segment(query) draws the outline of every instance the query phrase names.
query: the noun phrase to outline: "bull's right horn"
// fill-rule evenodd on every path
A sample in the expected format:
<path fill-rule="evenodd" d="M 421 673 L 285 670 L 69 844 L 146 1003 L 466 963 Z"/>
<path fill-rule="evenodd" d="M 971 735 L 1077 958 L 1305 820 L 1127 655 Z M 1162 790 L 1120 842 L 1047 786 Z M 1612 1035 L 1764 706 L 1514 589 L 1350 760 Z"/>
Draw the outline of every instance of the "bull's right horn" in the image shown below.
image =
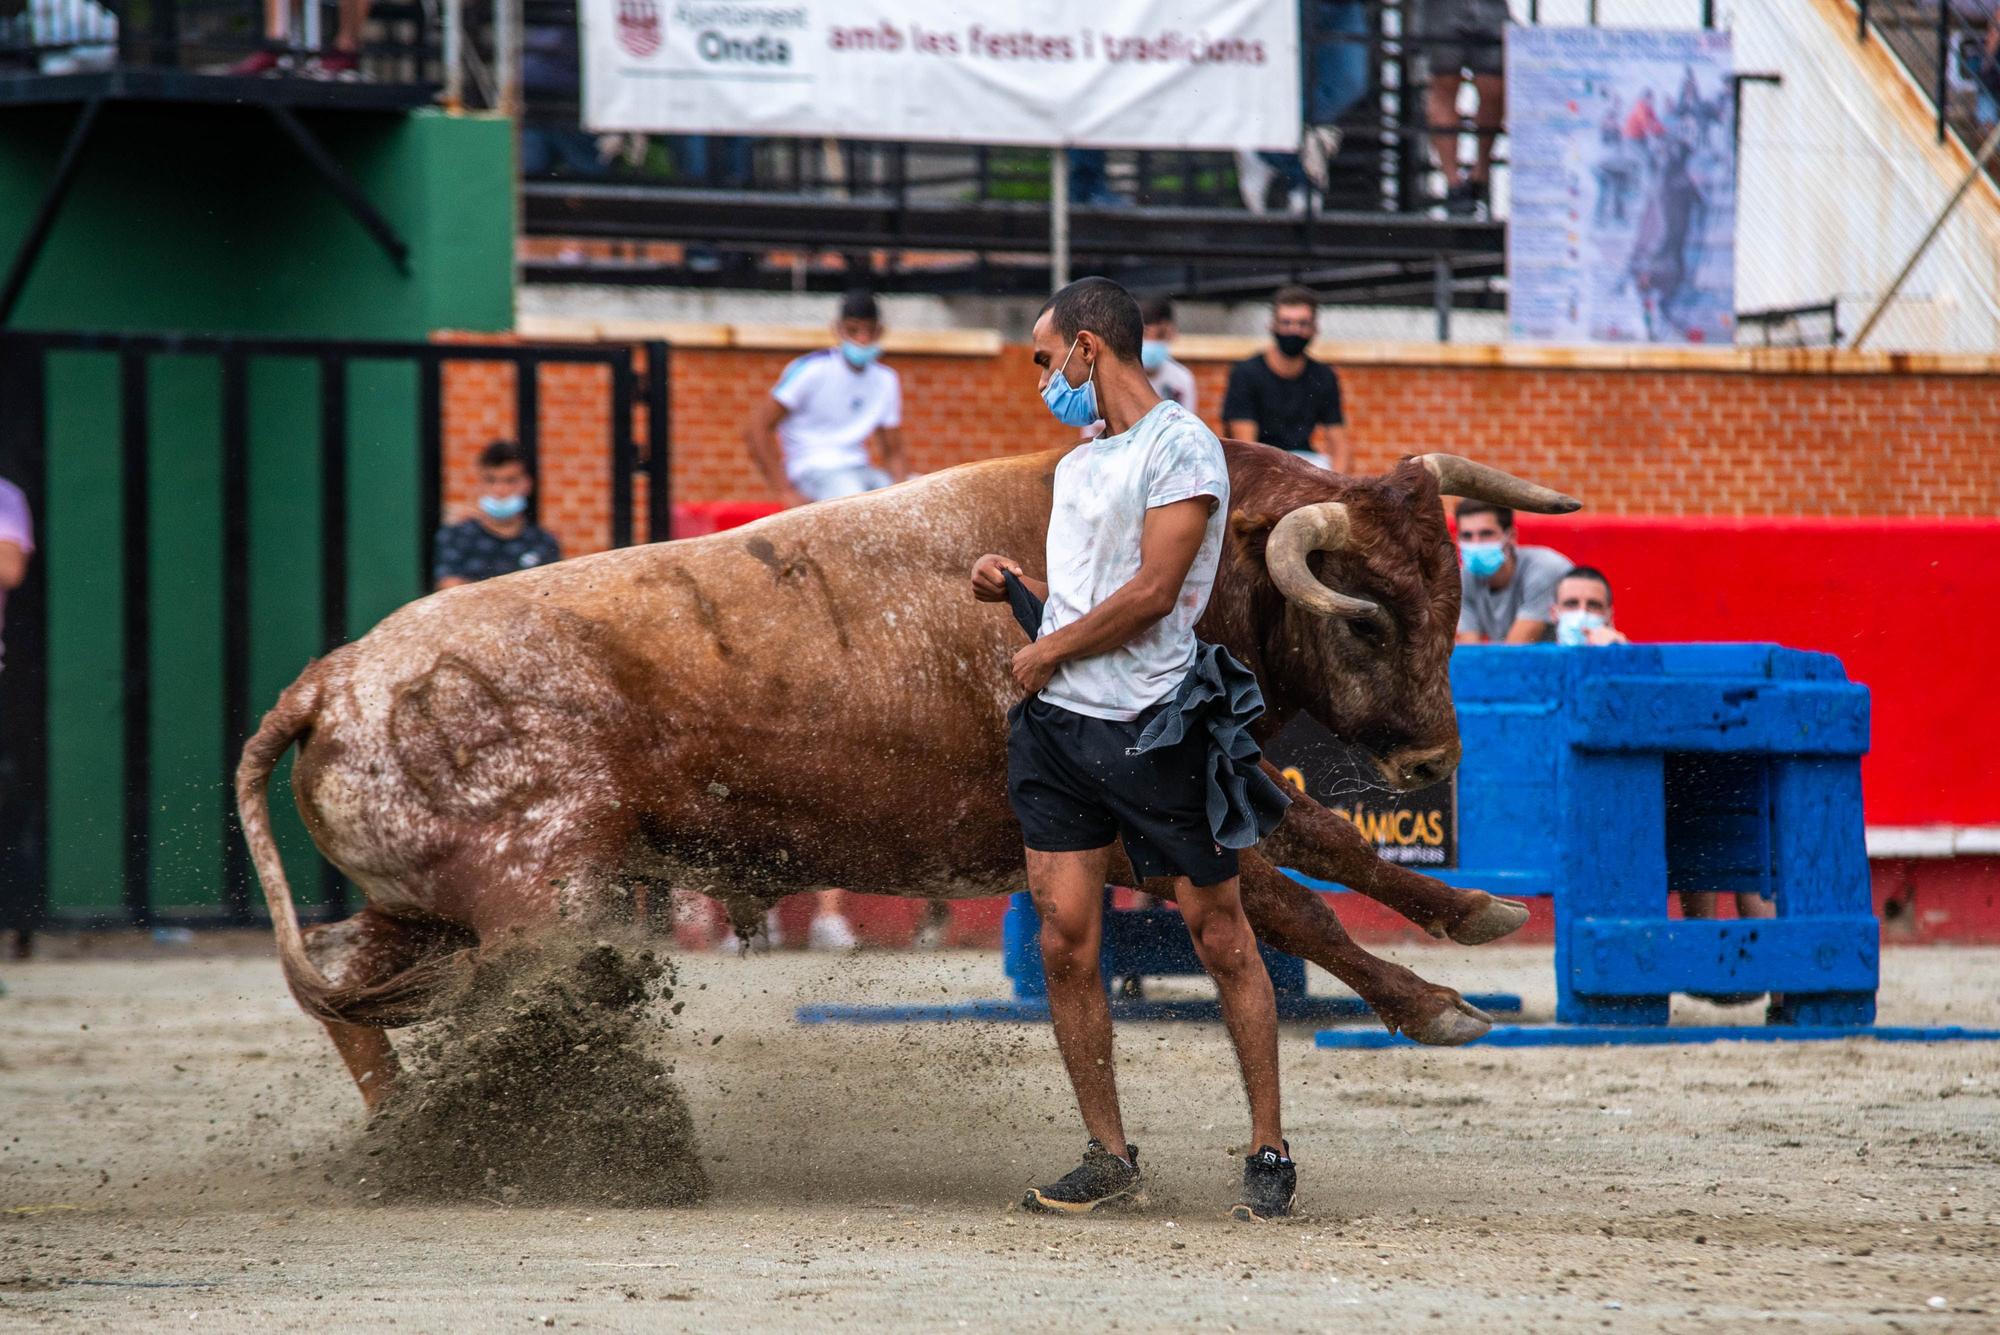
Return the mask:
<path fill-rule="evenodd" d="M 1265 562 L 1276 587 L 1289 600 L 1323 616 L 1351 618 L 1378 617 L 1383 613 L 1378 603 L 1339 592 L 1327 586 L 1312 572 L 1308 558 L 1313 551 L 1339 551 L 1350 542 L 1350 518 L 1344 502 L 1324 502 L 1301 506 L 1285 514 L 1272 529 L 1266 545 Z"/>
<path fill-rule="evenodd" d="M 1582 508 L 1582 501 L 1514 476 L 1502 470 L 1452 454 L 1430 453 L 1415 457 L 1436 476 L 1441 494 L 1483 501 L 1533 513 L 1570 513 Z"/>

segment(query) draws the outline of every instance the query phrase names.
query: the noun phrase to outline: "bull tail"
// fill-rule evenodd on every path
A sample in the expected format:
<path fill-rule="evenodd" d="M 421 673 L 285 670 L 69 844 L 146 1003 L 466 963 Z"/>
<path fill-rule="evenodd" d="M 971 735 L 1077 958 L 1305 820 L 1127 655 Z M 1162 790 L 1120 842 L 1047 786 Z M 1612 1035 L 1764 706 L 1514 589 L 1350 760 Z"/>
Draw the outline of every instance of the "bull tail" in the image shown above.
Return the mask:
<path fill-rule="evenodd" d="M 343 1020 L 333 1003 L 340 989 L 319 970 L 308 953 L 278 847 L 272 834 L 268 803 L 268 782 L 278 762 L 295 741 L 311 732 L 319 707 L 319 668 L 314 664 L 283 693 L 245 745 L 235 776 L 238 818 L 265 895 L 287 984 L 302 1008 L 321 1019 Z"/>
<path fill-rule="evenodd" d="M 462 976 L 470 957 L 461 934 L 446 929 L 412 923 L 398 943 L 407 948 L 388 976 L 350 984 L 336 983 L 322 972 L 309 953 L 269 818 L 268 782 L 283 753 L 313 730 L 320 704 L 321 668 L 315 664 L 284 692 L 245 745 L 235 778 L 239 820 L 267 902 L 288 987 L 304 1011 L 324 1021 L 385 1027 L 405 1025 L 425 1016 L 439 993 Z"/>

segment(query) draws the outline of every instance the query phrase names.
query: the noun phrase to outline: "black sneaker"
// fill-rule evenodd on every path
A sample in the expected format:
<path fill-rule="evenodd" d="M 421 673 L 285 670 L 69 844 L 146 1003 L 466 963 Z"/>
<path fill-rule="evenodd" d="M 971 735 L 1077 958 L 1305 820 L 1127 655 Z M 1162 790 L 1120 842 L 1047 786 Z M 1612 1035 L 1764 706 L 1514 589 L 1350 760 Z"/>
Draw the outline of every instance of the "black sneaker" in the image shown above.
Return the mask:
<path fill-rule="evenodd" d="M 1241 1200 L 1231 1211 L 1232 1218 L 1241 1221 L 1261 1221 L 1289 1217 L 1296 1200 L 1296 1167 L 1289 1155 L 1288 1141 L 1283 1152 L 1265 1146 L 1246 1159 Z"/>
<path fill-rule="evenodd" d="M 1089 1141 L 1081 1164 L 1057 1182 L 1046 1186 L 1030 1188 L 1022 1201 L 1023 1209 L 1036 1212 L 1074 1214 L 1088 1213 L 1099 1208 L 1139 1204 L 1141 1183 L 1135 1145 L 1127 1144 L 1127 1160 L 1122 1160 L 1106 1151 L 1101 1142 L 1093 1138 Z"/>

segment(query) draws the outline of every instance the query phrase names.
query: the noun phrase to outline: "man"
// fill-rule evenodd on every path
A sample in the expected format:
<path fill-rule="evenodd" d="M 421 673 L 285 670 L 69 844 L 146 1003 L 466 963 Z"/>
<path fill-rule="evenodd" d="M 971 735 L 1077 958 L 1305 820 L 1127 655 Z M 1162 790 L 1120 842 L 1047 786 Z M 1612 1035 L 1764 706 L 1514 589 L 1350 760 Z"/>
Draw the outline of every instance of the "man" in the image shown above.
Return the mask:
<path fill-rule="evenodd" d="M 441 528 L 435 538 L 434 573 L 435 588 L 442 590 L 562 559 L 559 544 L 552 534 L 527 520 L 526 511 L 534 483 L 523 449 L 512 441 L 494 441 L 484 448 L 478 459 L 479 494 L 473 516 Z"/>
<path fill-rule="evenodd" d="M 25 580 L 30 558 L 34 551 L 32 520 L 25 494 L 21 488 L 5 478 L 0 478 L 0 632 L 4 632 L 5 596 Z M 4 649 L 0 649 L 0 666 L 4 666 Z"/>
<path fill-rule="evenodd" d="M 1317 465 L 1347 473 L 1352 465 L 1351 446 L 1339 428 L 1344 423 L 1338 379 L 1333 369 L 1308 357 L 1305 351 L 1317 334 L 1317 295 L 1303 287 L 1285 286 L 1275 293 L 1271 326 L 1272 346 L 1236 365 L 1230 371 L 1222 411 L 1226 434 L 1232 438 L 1270 444 Z"/>
<path fill-rule="evenodd" d="M 1256 1220 L 1290 1213 L 1297 1177 L 1281 1129 L 1273 991 L 1240 902 L 1237 854 L 1217 843 L 1206 812 L 1207 737 L 1191 728 L 1178 744 L 1141 751 L 1136 744 L 1149 720 L 1173 703 L 1196 658 L 1195 625 L 1206 606 L 1222 548 L 1228 507 L 1228 471 L 1218 440 L 1192 414 L 1154 394 L 1140 361 L 1143 321 L 1126 290 L 1103 278 L 1084 278 L 1063 288 L 1041 311 L 1032 338 L 1044 401 L 1066 426 L 1103 419 L 1105 434 L 1072 448 L 1056 468 L 1046 554 L 1049 582 L 1031 580 L 1010 556 L 983 555 L 972 571 L 973 593 L 984 602 L 1004 599 L 1008 573 L 1045 601 L 1039 637 L 1012 657 L 1013 676 L 1028 694 L 1009 715 L 1009 796 L 1023 829 L 1029 887 L 1039 913 L 1052 1024 L 1090 1138 L 1081 1166 L 1053 1184 L 1029 1190 L 1023 1204 L 1033 1210 L 1076 1214 L 1136 1200 L 1140 1186 L 1136 1147 L 1125 1139 L 1115 1084 L 1110 1015 L 1099 969 L 1103 889 L 1113 839 L 1120 837 L 1139 876 L 1175 875 L 1182 912 L 1199 957 L 1216 983 L 1249 1098 L 1253 1136 L 1236 1217 Z"/>
<path fill-rule="evenodd" d="M 871 293 L 856 290 L 843 297 L 833 328 L 838 345 L 793 360 L 745 427 L 746 444 L 766 481 L 788 506 L 862 493 L 908 477 L 901 433 L 901 392 L 898 374 L 878 361 L 882 328 L 877 302 Z M 874 441 L 883 467 L 871 463 L 869 447 Z"/>
<path fill-rule="evenodd" d="M 1557 584 L 1574 564 L 1552 548 L 1518 546 L 1515 540 L 1513 510 L 1481 501 L 1461 501 L 1455 516 L 1461 557 L 1461 611 L 1456 639 L 1458 643 L 1533 644 L 1548 638 Z"/>
<path fill-rule="evenodd" d="M 1167 298 L 1153 298 L 1142 304 L 1141 310 L 1144 327 L 1144 339 L 1141 346 L 1141 361 L 1150 384 L 1160 398 L 1177 403 L 1192 415 L 1198 415 L 1196 382 L 1191 371 L 1172 357 L 1170 348 L 1178 332 L 1173 305 Z"/>
<path fill-rule="evenodd" d="M 36 810 L 27 803 L 22 777 L 18 771 L 13 736 L 0 731 L 0 930 L 13 929 L 13 958 L 28 959 L 41 908 L 39 864 L 41 844 Z M 9 592 L 22 586 L 35 548 L 31 514 L 24 491 L 6 478 L 0 478 L 0 634 L 4 634 L 5 603 Z M 4 657 L 0 657 L 0 692 L 5 692 Z M 10 719 L 12 711 L 0 712 L 0 723 Z"/>
<path fill-rule="evenodd" d="M 1556 587 L 1553 607 L 1556 643 L 1567 646 L 1599 646 L 1628 643 L 1628 638 L 1613 625 L 1613 600 L 1608 578 L 1595 567 L 1576 566 L 1561 578 Z"/>
<path fill-rule="evenodd" d="M 1417 37 L 1430 72 L 1425 107 L 1434 153 L 1446 183 L 1445 207 L 1448 213 L 1471 214 L 1490 202 L 1489 179 L 1495 136 L 1503 125 L 1505 90 L 1503 58 L 1504 31 L 1509 19 L 1507 0 L 1419 0 L 1411 16 L 1412 35 Z M 1468 174 L 1459 160 L 1460 125 L 1458 98 L 1466 72 L 1470 72 L 1477 95 L 1475 160 Z"/>

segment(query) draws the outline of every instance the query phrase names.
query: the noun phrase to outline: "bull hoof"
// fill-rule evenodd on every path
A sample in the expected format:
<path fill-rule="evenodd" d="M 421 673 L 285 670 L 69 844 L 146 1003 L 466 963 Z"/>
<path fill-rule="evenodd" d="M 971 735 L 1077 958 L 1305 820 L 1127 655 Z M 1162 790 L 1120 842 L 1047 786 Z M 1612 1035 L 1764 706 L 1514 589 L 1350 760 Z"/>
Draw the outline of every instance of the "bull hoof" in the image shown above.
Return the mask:
<path fill-rule="evenodd" d="M 1462 917 L 1447 932 L 1454 942 L 1465 945 L 1483 944 L 1507 936 L 1521 927 L 1529 918 L 1529 908 L 1520 901 L 1495 897 L 1483 891 L 1473 891 L 1483 902 Z"/>
<path fill-rule="evenodd" d="M 1417 1043 L 1429 1046 L 1457 1046 L 1472 1042 L 1490 1032 L 1494 1018 L 1453 993 L 1444 1008 L 1428 1019 L 1402 1028 L 1404 1035 Z"/>

